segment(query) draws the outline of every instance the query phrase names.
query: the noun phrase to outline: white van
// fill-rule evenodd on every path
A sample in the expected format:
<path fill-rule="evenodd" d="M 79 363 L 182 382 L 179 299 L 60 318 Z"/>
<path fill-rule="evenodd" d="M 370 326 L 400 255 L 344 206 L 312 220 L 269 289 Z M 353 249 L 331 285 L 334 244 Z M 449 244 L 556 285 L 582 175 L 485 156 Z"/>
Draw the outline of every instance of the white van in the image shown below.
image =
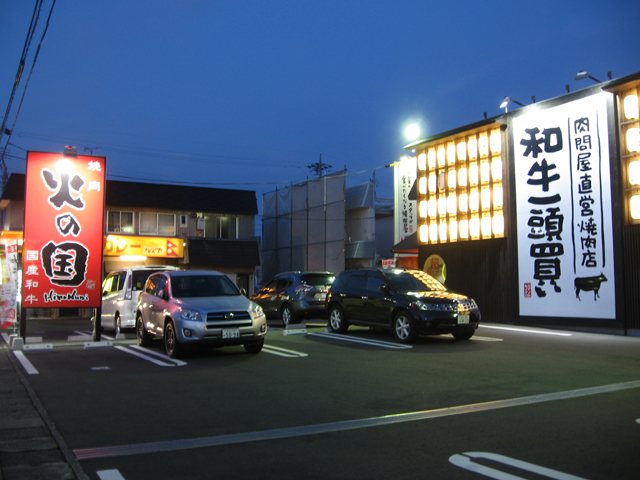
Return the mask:
<path fill-rule="evenodd" d="M 155 272 L 174 270 L 180 270 L 176 266 L 150 265 L 148 266 L 133 266 L 110 272 L 105 278 L 102 285 L 101 324 L 104 329 L 113 329 L 117 335 L 122 328 L 134 328 L 136 307 L 139 294 L 149 276 Z"/>

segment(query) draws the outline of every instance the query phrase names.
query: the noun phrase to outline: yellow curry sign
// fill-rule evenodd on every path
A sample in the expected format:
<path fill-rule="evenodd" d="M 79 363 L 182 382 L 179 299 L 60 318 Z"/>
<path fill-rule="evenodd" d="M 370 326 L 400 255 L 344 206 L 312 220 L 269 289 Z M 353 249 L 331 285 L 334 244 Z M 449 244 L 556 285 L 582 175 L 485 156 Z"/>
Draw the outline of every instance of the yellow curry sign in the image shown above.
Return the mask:
<path fill-rule="evenodd" d="M 104 250 L 104 256 L 139 256 L 169 258 L 182 258 L 184 255 L 184 240 L 180 238 L 154 237 L 147 237 L 116 235 L 107 235 Z"/>

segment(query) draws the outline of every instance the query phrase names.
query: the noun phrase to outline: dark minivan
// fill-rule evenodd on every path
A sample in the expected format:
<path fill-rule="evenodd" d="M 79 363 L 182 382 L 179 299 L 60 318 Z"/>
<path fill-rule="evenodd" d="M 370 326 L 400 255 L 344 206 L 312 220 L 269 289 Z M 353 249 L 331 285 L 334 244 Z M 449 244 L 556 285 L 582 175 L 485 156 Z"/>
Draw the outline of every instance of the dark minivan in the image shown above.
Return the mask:
<path fill-rule="evenodd" d="M 327 298 L 328 326 L 331 331 L 337 333 L 344 333 L 350 324 L 387 327 L 391 329 L 396 338 L 403 343 L 411 343 L 421 334 L 440 334 L 449 333 L 459 340 L 466 340 L 472 337 L 479 324 L 481 313 L 474 299 L 450 291 L 436 279 L 419 270 L 397 269 L 360 269 L 341 272 L 332 285 Z"/>

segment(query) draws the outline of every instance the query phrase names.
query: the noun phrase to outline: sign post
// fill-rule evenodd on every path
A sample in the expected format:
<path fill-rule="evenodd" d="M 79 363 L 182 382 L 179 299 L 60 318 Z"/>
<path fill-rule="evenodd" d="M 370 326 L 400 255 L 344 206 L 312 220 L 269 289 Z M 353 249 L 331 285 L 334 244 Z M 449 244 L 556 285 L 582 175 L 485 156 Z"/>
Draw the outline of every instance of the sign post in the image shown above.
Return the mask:
<path fill-rule="evenodd" d="M 22 303 L 23 310 L 29 308 L 99 308 L 101 304 L 101 295 L 106 158 L 101 157 L 77 155 L 73 152 L 58 153 L 28 152 L 27 156 L 23 264 Z M 21 336 L 26 336 L 26 315 L 22 315 Z"/>

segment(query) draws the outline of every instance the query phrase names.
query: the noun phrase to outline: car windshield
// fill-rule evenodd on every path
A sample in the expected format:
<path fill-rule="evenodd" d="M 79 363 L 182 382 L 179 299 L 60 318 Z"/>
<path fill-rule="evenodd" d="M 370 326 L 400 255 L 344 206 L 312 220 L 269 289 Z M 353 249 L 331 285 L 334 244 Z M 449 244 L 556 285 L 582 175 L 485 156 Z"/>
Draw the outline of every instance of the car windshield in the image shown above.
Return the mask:
<path fill-rule="evenodd" d="M 142 290 L 143 287 L 148 277 L 153 273 L 163 271 L 163 269 L 159 269 L 155 270 L 151 269 L 147 269 L 143 270 L 136 270 L 132 271 L 132 290 Z"/>
<path fill-rule="evenodd" d="M 239 290 L 229 278 L 223 275 L 196 275 L 192 276 L 179 276 L 171 278 L 172 295 L 177 298 L 196 297 L 231 296 L 241 295 Z"/>
<path fill-rule="evenodd" d="M 332 284 L 335 278 L 334 274 L 305 274 L 301 276 L 302 283 L 311 286 L 327 286 Z"/>
<path fill-rule="evenodd" d="M 446 287 L 437 280 L 424 272 L 418 271 L 406 271 L 395 274 L 388 275 L 389 281 L 393 289 L 399 292 L 432 291 L 446 291 Z"/>

